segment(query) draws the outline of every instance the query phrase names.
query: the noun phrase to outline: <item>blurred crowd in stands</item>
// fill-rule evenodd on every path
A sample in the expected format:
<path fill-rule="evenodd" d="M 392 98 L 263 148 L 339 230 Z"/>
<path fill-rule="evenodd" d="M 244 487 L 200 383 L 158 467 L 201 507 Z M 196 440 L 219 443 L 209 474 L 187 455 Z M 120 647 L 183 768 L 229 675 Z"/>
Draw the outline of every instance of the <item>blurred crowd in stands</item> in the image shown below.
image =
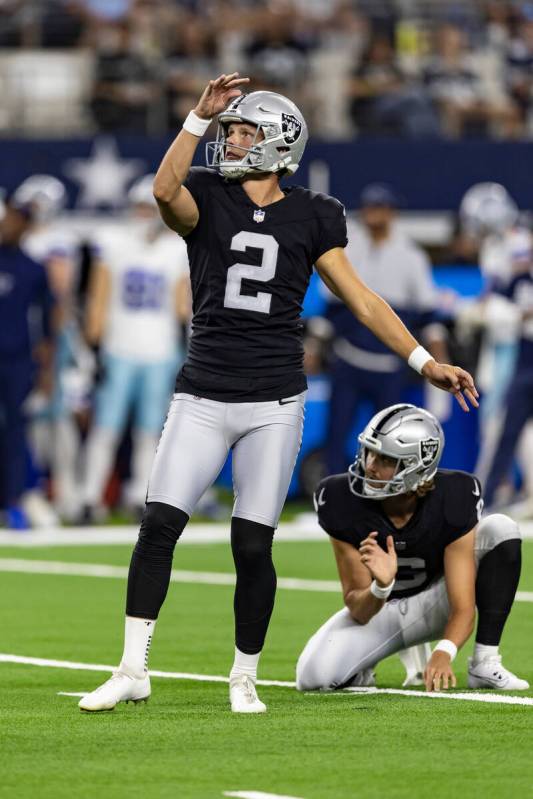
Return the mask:
<path fill-rule="evenodd" d="M 137 519 L 142 510 L 151 463 L 173 389 L 174 377 L 185 354 L 191 316 L 189 273 L 185 243 L 162 225 L 152 194 L 152 174 L 136 180 L 128 191 L 126 208 L 97 223 L 81 237 L 65 212 L 66 191 L 60 180 L 43 174 L 27 178 L 0 206 L 0 525 L 21 529 L 53 526 L 61 522 L 86 524 L 106 519 L 111 508 L 121 508 L 128 519 Z M 533 234 L 505 187 L 494 183 L 478 183 L 467 192 L 459 209 L 457 233 L 448 254 L 466 253 L 480 266 L 484 286 L 479 295 L 468 298 L 436 290 L 429 256 L 398 225 L 399 198 L 393 186 L 374 182 L 363 189 L 357 210 L 348 213 L 348 256 L 369 286 L 381 294 L 438 360 L 457 362 L 474 372 L 483 397 L 465 452 L 475 454 L 478 429 L 480 446 L 476 471 L 485 486 L 485 498 L 492 508 L 513 505 L 515 516 L 533 517 Z M 361 411 L 369 416 L 381 407 L 404 400 L 415 375 L 316 280 L 315 291 L 322 291 L 320 311 L 306 320 L 304 363 L 309 382 L 308 411 L 302 452 L 305 456 L 297 470 L 300 494 L 309 496 L 322 474 L 346 470 L 355 453 L 354 423 Z M 443 422 L 451 418 L 452 398 L 436 389 L 424 399 Z M 205 495 L 199 512 L 216 518 L 222 511 L 213 492 Z"/>
<path fill-rule="evenodd" d="M 347 139 L 354 134 L 420 136 L 486 136 L 520 138 L 533 136 L 533 3 L 514 0 L 341 0 L 243 0 L 0 0 L 0 55 L 18 49 L 83 51 L 89 59 L 91 76 L 86 99 L 87 119 L 95 130 L 125 130 L 157 134 L 176 129 L 191 108 L 208 77 L 237 69 L 252 77 L 252 87 L 288 93 L 302 109 L 314 134 Z"/>

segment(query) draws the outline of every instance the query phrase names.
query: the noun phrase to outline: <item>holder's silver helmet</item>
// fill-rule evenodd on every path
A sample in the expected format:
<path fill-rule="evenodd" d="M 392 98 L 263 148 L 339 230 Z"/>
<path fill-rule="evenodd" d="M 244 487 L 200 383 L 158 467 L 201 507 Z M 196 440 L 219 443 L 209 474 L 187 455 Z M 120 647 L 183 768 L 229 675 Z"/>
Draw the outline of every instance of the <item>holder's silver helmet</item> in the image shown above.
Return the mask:
<path fill-rule="evenodd" d="M 217 139 L 206 144 L 206 160 L 208 165 L 217 168 L 225 176 L 231 178 L 239 178 L 249 173 L 260 172 L 285 172 L 292 175 L 297 169 L 305 148 L 308 137 L 307 125 L 301 112 L 294 103 L 282 95 L 268 91 L 258 91 L 248 94 L 244 94 L 234 99 L 226 109 L 218 115 L 218 124 Z M 225 159 L 226 138 L 228 126 L 231 122 L 248 123 L 257 127 L 256 135 L 251 147 L 247 148 L 244 157 L 238 161 Z M 258 141 L 260 132 L 264 135 L 264 139 Z"/>
<path fill-rule="evenodd" d="M 355 461 L 349 468 L 350 478 L 350 489 L 356 495 L 371 499 L 383 499 L 404 494 L 415 490 L 431 480 L 436 473 L 444 445 L 444 435 L 441 425 L 433 415 L 425 410 L 410 404 L 397 404 L 381 411 L 372 418 L 358 438 L 359 445 Z M 365 466 L 368 450 L 395 459 L 397 463 L 395 471 L 390 481 L 365 478 Z"/>
<path fill-rule="evenodd" d="M 515 202 L 503 185 L 492 182 L 483 182 L 471 186 L 463 197 L 459 211 L 461 223 L 466 230 L 477 236 L 482 236 L 491 233 L 502 233 L 516 223 L 520 212 Z"/>
<path fill-rule="evenodd" d="M 20 208 L 30 208 L 32 218 L 41 223 L 51 222 L 63 209 L 66 205 L 67 195 L 65 187 L 61 181 L 53 176 L 44 174 L 36 174 L 23 181 L 13 194 L 11 201 L 14 206 Z"/>

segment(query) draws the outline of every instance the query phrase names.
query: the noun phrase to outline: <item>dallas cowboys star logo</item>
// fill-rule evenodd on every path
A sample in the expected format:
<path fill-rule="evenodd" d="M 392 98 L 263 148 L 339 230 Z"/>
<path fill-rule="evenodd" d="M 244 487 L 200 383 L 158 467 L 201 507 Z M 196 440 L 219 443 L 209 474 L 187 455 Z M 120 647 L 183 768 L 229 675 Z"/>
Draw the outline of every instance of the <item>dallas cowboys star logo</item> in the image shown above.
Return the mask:
<path fill-rule="evenodd" d="M 76 205 L 87 208 L 103 206 L 117 208 L 123 205 L 128 184 L 145 169 L 145 162 L 140 159 L 121 159 L 115 140 L 110 137 L 102 137 L 95 140 L 90 154 L 87 159 L 76 158 L 70 159 L 66 162 L 64 172 L 81 185 Z"/>

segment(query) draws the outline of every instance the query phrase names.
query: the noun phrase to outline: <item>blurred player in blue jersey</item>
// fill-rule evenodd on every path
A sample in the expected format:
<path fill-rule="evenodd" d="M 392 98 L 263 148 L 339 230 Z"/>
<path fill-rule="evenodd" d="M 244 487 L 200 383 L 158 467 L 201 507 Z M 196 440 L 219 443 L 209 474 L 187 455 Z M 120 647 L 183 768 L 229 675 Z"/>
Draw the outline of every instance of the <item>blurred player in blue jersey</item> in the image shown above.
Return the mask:
<path fill-rule="evenodd" d="M 477 371 L 477 379 L 484 396 L 480 416 L 481 447 L 475 472 L 485 485 L 490 471 L 498 470 L 502 455 L 502 429 L 506 416 L 510 384 L 517 368 L 522 376 L 528 371 L 527 344 L 519 339 L 528 337 L 527 306 L 524 296 L 524 284 L 528 282 L 533 262 L 533 237 L 530 230 L 520 222 L 518 206 L 501 184 L 487 182 L 473 185 L 466 193 L 460 206 L 460 219 L 464 231 L 479 243 L 479 258 L 480 268 L 486 281 L 486 289 L 476 302 L 465 305 L 459 315 L 459 323 L 464 329 L 480 327 L 482 331 L 481 348 Z M 522 421 L 517 438 L 511 446 L 517 456 L 523 473 L 526 492 L 533 496 L 533 460 L 531 456 L 533 441 L 533 424 Z M 509 457 L 506 443 L 504 457 L 508 464 L 500 473 L 502 481 L 509 476 Z M 486 500 L 492 503 L 494 498 L 492 485 L 487 485 Z M 519 510 L 527 512 L 527 503 Z M 509 496 L 508 484 L 505 492 Z"/>
<path fill-rule="evenodd" d="M 144 506 L 148 478 L 157 442 L 163 423 L 178 362 L 179 346 L 178 309 L 183 303 L 181 298 L 188 284 L 188 260 L 185 246 L 181 239 L 166 230 L 160 219 L 152 192 L 153 174 L 139 179 L 130 190 L 128 199 L 132 212 L 128 223 L 102 233 L 97 245 L 97 260 L 92 278 L 88 303 L 86 330 L 89 343 L 101 346 L 102 379 L 97 389 L 94 425 L 88 437 L 82 491 L 83 519 L 89 522 L 97 516 L 103 501 L 103 493 L 113 465 L 115 454 L 130 413 L 134 414 L 133 431 L 132 478 L 127 490 L 126 504 L 135 509 Z"/>
<path fill-rule="evenodd" d="M 26 487 L 27 463 L 24 404 L 31 390 L 37 388 L 49 397 L 52 387 L 52 345 L 51 318 L 53 299 L 44 267 L 24 253 L 20 246 L 22 238 L 31 225 L 31 208 L 9 202 L 0 223 L 0 355 L 0 507 L 5 510 L 7 524 L 14 527 L 28 527 L 28 520 L 20 507 Z"/>
<path fill-rule="evenodd" d="M 509 474 L 519 439 L 525 426 L 533 417 L 533 263 L 528 270 L 516 275 L 502 291 L 503 295 L 511 299 L 515 304 L 521 319 L 519 349 L 513 378 L 510 383 L 506 399 L 503 427 L 497 440 L 490 470 L 487 478 L 485 494 L 488 506 L 494 502 L 497 489 Z M 533 454 L 530 449 L 526 454 L 529 459 L 529 468 L 533 459 Z M 527 500 L 530 504 L 533 497 L 529 496 Z M 529 512 L 533 511 L 529 504 Z"/>
<path fill-rule="evenodd" d="M 87 401 L 93 358 L 81 335 L 80 322 L 76 301 L 76 291 L 79 275 L 79 244 L 77 236 L 61 217 L 66 205 L 67 195 L 63 182 L 50 175 L 36 174 L 26 179 L 16 190 L 13 196 L 14 201 L 32 209 L 32 224 L 22 240 L 22 247 L 27 254 L 45 267 L 55 300 L 54 325 L 56 343 L 54 362 L 55 377 L 53 395 L 49 398 L 35 398 L 29 434 L 33 458 L 41 469 L 50 471 L 54 505 L 61 518 L 74 519 L 79 511 L 79 456 L 81 445 L 81 434 L 75 417 L 80 405 Z M 58 519 L 51 506 L 44 503 L 41 493 L 34 491 L 24 505 L 36 525 L 47 526 Z"/>

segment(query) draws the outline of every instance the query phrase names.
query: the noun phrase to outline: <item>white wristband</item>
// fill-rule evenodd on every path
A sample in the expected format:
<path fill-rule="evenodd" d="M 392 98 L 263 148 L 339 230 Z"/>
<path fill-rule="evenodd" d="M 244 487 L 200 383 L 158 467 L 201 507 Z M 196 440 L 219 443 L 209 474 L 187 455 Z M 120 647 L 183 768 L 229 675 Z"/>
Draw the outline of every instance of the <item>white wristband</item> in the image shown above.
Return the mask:
<path fill-rule="evenodd" d="M 212 120 L 210 119 L 204 119 L 197 116 L 194 111 L 190 111 L 182 126 L 184 130 L 198 137 L 202 137 L 208 128 Z"/>
<path fill-rule="evenodd" d="M 388 585 L 384 587 L 378 585 L 375 579 L 371 581 L 370 591 L 376 598 L 384 600 L 388 598 L 392 592 L 395 583 L 395 579 Z"/>
<path fill-rule="evenodd" d="M 433 356 L 425 349 L 420 344 L 410 353 L 408 360 L 408 365 L 420 374 L 422 374 L 422 369 L 429 360 L 433 360 Z"/>
<path fill-rule="evenodd" d="M 441 651 L 446 652 L 450 657 L 451 662 L 455 659 L 458 650 L 456 645 L 452 641 L 448 639 L 441 639 L 435 647 L 433 651 Z"/>

